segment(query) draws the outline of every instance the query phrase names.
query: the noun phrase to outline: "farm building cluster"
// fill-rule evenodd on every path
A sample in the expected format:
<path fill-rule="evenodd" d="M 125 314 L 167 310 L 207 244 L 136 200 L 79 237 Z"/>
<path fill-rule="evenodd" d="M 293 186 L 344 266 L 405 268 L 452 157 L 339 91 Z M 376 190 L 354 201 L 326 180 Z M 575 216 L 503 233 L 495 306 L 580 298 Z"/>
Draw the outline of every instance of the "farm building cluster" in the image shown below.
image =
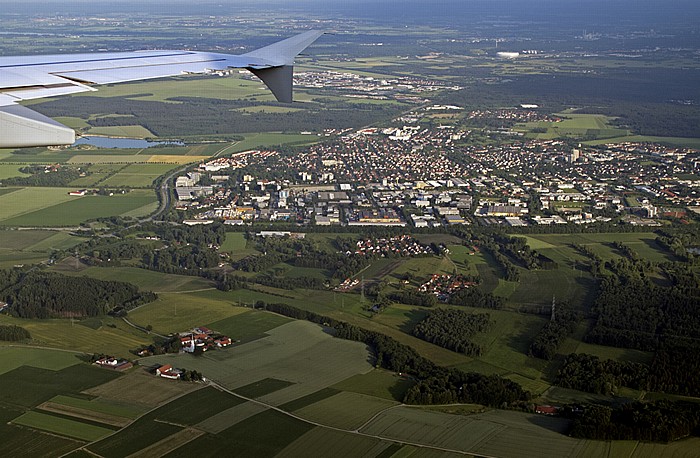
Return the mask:
<path fill-rule="evenodd" d="M 203 326 L 201 326 L 179 334 L 181 349 L 186 352 L 193 353 L 200 351 L 204 352 L 211 348 L 222 348 L 230 346 L 232 342 L 231 338 L 215 332 Z"/>

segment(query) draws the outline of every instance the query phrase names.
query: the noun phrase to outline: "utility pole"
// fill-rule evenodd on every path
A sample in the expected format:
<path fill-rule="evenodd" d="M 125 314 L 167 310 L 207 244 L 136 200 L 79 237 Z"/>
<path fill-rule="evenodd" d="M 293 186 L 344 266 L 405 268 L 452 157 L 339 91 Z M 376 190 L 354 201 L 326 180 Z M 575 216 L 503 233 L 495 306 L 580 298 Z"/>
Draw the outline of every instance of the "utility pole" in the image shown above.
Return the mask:
<path fill-rule="evenodd" d="M 551 310 L 551 321 L 555 321 L 555 306 L 556 308 L 555 296 L 553 295 Z"/>

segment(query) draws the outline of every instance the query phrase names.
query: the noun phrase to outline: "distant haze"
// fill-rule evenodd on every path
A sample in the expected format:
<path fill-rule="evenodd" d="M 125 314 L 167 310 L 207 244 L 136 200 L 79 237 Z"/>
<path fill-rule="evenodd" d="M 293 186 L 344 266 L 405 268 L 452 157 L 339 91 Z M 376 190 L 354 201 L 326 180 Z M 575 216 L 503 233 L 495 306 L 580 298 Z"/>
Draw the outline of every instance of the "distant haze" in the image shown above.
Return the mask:
<path fill-rule="evenodd" d="M 425 23 L 443 22 L 455 25 L 492 19 L 508 19 L 521 21 L 548 22 L 556 23 L 563 20 L 573 24 L 585 23 L 612 24 L 619 21 L 646 24 L 677 22 L 697 22 L 700 18 L 700 2 L 687 0 L 470 0 L 276 0 L 262 2 L 255 0 L 227 0 L 196 2 L 185 0 L 114 1 L 108 0 L 0 0 L 3 10 L 0 14 L 23 13 L 46 14 L 59 13 L 77 15 L 81 14 L 120 13 L 157 11 L 162 12 L 171 4 L 173 15 L 186 14 L 198 15 L 207 14 L 235 14 L 237 10 L 249 12 L 257 10 L 267 12 L 279 11 L 332 13 L 348 17 L 380 20 L 386 22 Z"/>

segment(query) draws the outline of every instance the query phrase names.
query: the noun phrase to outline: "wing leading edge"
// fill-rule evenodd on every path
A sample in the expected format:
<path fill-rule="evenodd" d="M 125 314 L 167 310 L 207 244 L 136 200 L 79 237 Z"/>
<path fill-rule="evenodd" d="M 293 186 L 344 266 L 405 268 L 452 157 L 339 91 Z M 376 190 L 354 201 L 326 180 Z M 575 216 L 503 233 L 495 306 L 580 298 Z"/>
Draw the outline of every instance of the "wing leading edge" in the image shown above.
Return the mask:
<path fill-rule="evenodd" d="M 309 31 L 242 55 L 235 55 L 186 51 L 149 51 L 143 52 L 76 54 L 18 57 L 0 57 L 0 148 L 38 146 L 70 145 L 76 140 L 74 131 L 49 118 L 17 104 L 21 101 L 96 90 L 92 85 L 107 84 L 175 76 L 187 73 L 200 73 L 237 68 L 246 68 L 262 80 L 280 102 L 292 103 L 292 79 L 294 58 L 325 32 L 319 31 Z"/>

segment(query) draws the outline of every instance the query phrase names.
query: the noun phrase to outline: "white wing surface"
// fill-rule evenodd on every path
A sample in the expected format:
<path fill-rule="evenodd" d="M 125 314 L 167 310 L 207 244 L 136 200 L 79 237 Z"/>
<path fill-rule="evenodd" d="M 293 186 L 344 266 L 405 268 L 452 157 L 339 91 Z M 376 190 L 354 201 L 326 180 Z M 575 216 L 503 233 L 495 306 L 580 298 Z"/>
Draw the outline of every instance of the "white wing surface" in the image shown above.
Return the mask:
<path fill-rule="evenodd" d="M 75 131 L 16 103 L 21 101 L 97 90 L 91 86 L 98 85 L 167 77 L 190 73 L 200 73 L 237 68 L 246 68 L 259 76 L 280 102 L 292 102 L 292 74 L 294 58 L 321 35 L 322 31 L 309 31 L 246 54 L 239 55 L 186 51 L 152 51 L 117 53 L 72 54 L 14 57 L 0 57 L 0 148 L 36 146 L 69 145 L 75 142 Z"/>

